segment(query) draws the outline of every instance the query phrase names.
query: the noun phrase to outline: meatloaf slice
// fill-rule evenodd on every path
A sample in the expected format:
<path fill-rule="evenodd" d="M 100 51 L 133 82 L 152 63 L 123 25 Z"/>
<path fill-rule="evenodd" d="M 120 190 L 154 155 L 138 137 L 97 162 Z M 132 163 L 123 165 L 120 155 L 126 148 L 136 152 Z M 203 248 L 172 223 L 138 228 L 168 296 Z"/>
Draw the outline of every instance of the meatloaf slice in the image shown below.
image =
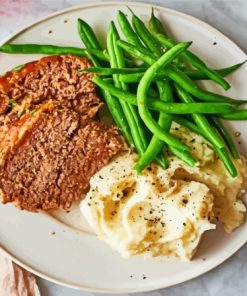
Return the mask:
<path fill-rule="evenodd" d="M 36 105 L 48 100 L 61 101 L 70 100 L 74 100 L 76 96 L 87 93 L 95 93 L 96 86 L 92 81 L 93 74 L 89 73 L 81 72 L 79 70 L 90 66 L 89 62 L 86 58 L 67 55 L 61 55 L 59 56 L 51 56 L 42 58 L 39 60 L 25 64 L 21 70 L 17 72 L 11 71 L 0 77 L 0 111 L 2 114 L 7 112 L 10 102 L 14 101 L 19 105 L 24 100 L 30 104 Z"/>
<path fill-rule="evenodd" d="M 73 201 L 80 199 L 89 185 L 90 178 L 103 166 L 109 162 L 110 158 L 118 152 L 122 145 L 122 140 L 115 128 L 105 126 L 100 122 L 92 119 L 87 116 L 82 116 L 77 112 L 67 107 L 54 105 L 56 107 L 48 108 L 32 116 L 38 116 L 32 125 L 23 133 L 19 140 L 6 154 L 0 170 L 0 185 L 3 203 L 14 202 L 19 208 L 31 211 L 36 211 L 40 209 L 46 211 L 59 208 L 64 209 L 68 209 Z"/>
<path fill-rule="evenodd" d="M 0 78 L 0 134 L 15 124 L 24 113 L 28 111 L 34 112 L 41 105 L 52 99 L 53 104 L 67 106 L 82 114 L 91 117 L 95 115 L 102 104 L 96 93 L 96 88 L 92 80 L 93 74 L 89 73 L 81 72 L 79 70 L 90 66 L 89 61 L 85 58 L 68 55 L 63 55 L 59 56 L 51 56 L 42 58 L 39 60 L 25 64 L 18 72 L 10 71 Z"/>

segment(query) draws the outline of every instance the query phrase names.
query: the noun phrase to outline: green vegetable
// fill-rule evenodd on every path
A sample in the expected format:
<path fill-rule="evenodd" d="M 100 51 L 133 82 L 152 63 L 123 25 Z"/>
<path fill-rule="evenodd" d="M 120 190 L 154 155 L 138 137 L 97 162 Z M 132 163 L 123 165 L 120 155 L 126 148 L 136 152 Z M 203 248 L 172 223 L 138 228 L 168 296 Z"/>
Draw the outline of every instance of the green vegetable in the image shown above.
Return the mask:
<path fill-rule="evenodd" d="M 111 114 L 114 121 L 126 140 L 132 148 L 134 148 L 134 144 L 129 128 L 128 123 L 124 114 L 121 106 L 118 100 L 114 97 L 108 92 L 102 89 L 101 91 L 108 108 Z"/>
<path fill-rule="evenodd" d="M 204 137 L 204 133 L 203 132 L 198 125 L 195 124 L 189 120 L 186 119 L 181 116 L 179 116 L 173 115 L 173 118 L 172 118 L 174 122 L 178 123 L 180 125 L 185 127 L 195 133 L 200 135 Z"/>
<path fill-rule="evenodd" d="M 30 110 L 30 112 L 29 112 L 32 117 L 37 111 L 36 109 L 32 109 L 34 110 Z"/>
<path fill-rule="evenodd" d="M 118 22 L 120 26 L 121 30 L 123 33 L 127 41 L 131 44 L 135 45 L 139 47 L 143 47 L 143 45 L 140 40 L 138 36 L 134 31 L 129 22 L 126 16 L 123 12 L 119 11 L 118 14 L 117 19 L 118 17 Z"/>
<path fill-rule="evenodd" d="M 216 72 L 223 77 L 224 77 L 232 73 L 238 69 L 247 62 L 245 60 L 244 62 L 233 65 L 232 66 L 220 69 L 215 69 Z M 202 71 L 196 70 L 186 70 L 184 71 L 191 79 L 196 80 L 205 80 L 209 79 Z"/>
<path fill-rule="evenodd" d="M 87 68 L 79 70 L 81 72 L 87 72 L 96 73 L 105 76 L 113 75 L 114 74 L 119 74 L 134 73 L 141 72 L 143 75 L 145 71 L 148 69 L 146 68 L 106 68 L 94 67 L 90 67 L 88 68 Z"/>
<path fill-rule="evenodd" d="M 125 139 L 133 149 L 134 146 L 134 142 L 131 135 L 128 124 L 119 101 L 115 98 L 108 92 L 102 89 L 101 88 L 101 92 L 104 99 L 112 116 L 114 121 L 119 129 L 122 133 Z M 86 51 L 86 53 L 90 60 L 93 62 L 94 66 L 98 67 L 101 66 L 99 61 L 91 55 L 90 51 Z M 94 40 L 98 38 L 96 36 L 93 32 L 93 34 L 96 38 L 91 38 L 90 43 L 86 41 L 87 44 L 95 48 L 98 46 L 99 42 Z M 83 33 L 80 37 L 84 43 L 84 38 L 89 38 L 85 35 Z M 109 56 L 107 53 L 107 58 L 109 61 Z M 90 30 L 92 34 L 93 30 L 92 29 Z"/>
<path fill-rule="evenodd" d="M 191 52 L 189 51 L 185 51 L 182 55 L 182 57 L 192 64 L 194 67 L 201 71 L 212 80 L 223 87 L 226 90 L 230 88 L 230 86 L 228 82 L 219 74 L 216 71 L 209 68 L 207 66 L 200 58 Z M 155 38 L 164 46 L 168 48 L 171 48 L 176 45 L 176 42 L 172 40 L 166 38 L 164 35 L 160 34 L 154 34 Z"/>
<path fill-rule="evenodd" d="M 12 102 L 11 100 L 11 106 L 13 110 L 17 105 L 18 105 L 16 101 L 14 99 Z"/>
<path fill-rule="evenodd" d="M 198 161 L 194 159 L 194 158 L 190 153 L 186 151 L 182 151 L 172 146 L 169 146 L 169 148 L 170 152 L 176 156 L 184 161 L 184 162 L 193 167 L 194 165 L 195 167 L 198 163 Z"/>
<path fill-rule="evenodd" d="M 120 81 L 128 83 L 134 83 L 139 82 L 142 76 L 143 76 L 146 69 L 142 68 L 135 68 L 132 72 L 131 70 L 133 69 L 127 68 L 122 71 L 122 73 L 117 73 L 122 75 L 119 76 Z M 190 78 L 193 80 L 208 80 L 209 78 L 202 72 L 198 70 L 186 70 L 186 68 L 183 72 Z M 226 68 L 218 69 L 213 70 L 222 76 L 226 76 L 232 73 L 241 67 L 246 61 Z M 156 75 L 155 80 L 158 80 L 163 79 L 167 76 L 165 72 L 165 71 L 162 70 Z M 91 68 L 94 73 L 104 74 L 104 69 L 100 70 L 100 68 L 96 69 L 97 68 Z M 116 71 L 112 68 L 112 72 Z M 110 73 L 110 68 L 109 71 Z"/>
<path fill-rule="evenodd" d="M 168 36 L 166 31 L 163 25 L 160 21 L 154 14 L 154 8 L 152 8 L 151 17 L 148 24 L 149 29 L 152 34 L 156 34 L 158 33 L 162 34 L 167 37 Z"/>
<path fill-rule="evenodd" d="M 201 129 L 205 134 L 212 144 L 219 148 L 219 149 L 225 147 L 225 145 L 223 141 L 219 136 L 216 131 L 212 128 L 210 124 L 204 115 L 195 113 L 191 115 L 193 116 L 192 117 L 196 123 Z M 182 88 L 175 84 L 175 88 L 180 99 L 182 101 L 186 103 L 190 103 L 194 102 L 193 98 L 184 90 Z"/>
<path fill-rule="evenodd" d="M 221 115 L 220 115 L 223 119 L 230 120 L 247 120 L 247 110 L 245 109 L 243 110 L 238 110 L 227 114 Z"/>
<path fill-rule="evenodd" d="M 232 104 L 226 103 L 193 103 L 165 103 L 156 98 L 150 96 L 149 100 L 147 100 L 147 105 L 149 109 L 160 112 L 172 114 L 186 114 L 201 113 L 216 114 L 233 112 L 235 110 Z M 137 105 L 137 100 L 135 95 L 131 93 L 117 88 L 108 82 L 96 76 L 93 77 L 93 82 L 98 85 L 102 89 L 107 91 L 114 96 L 129 103 L 133 105 Z"/>
<path fill-rule="evenodd" d="M 227 130 L 224 126 L 219 119 L 213 116 L 212 115 L 211 120 L 213 124 L 216 128 L 222 137 L 225 141 L 234 159 L 239 159 L 239 154 L 233 141 L 230 135 Z"/>
<path fill-rule="evenodd" d="M 139 119 L 137 111 L 134 106 L 120 99 L 120 103 L 129 126 L 132 137 L 134 142 L 134 146 L 138 154 L 141 155 L 144 153 L 147 143 L 145 137 L 145 132 L 141 128 L 141 123 Z M 113 21 L 111 24 L 108 32 L 107 41 L 107 47 L 110 59 L 110 63 L 111 67 L 120 67 L 118 68 L 124 67 L 124 59 L 122 51 L 117 45 L 117 41 L 119 40 L 119 36 Z M 114 83 L 116 87 L 121 89 L 126 90 L 126 85 L 118 81 L 118 77 L 115 73 L 113 76 Z"/>
<path fill-rule="evenodd" d="M 204 101 L 213 102 L 226 102 L 236 104 L 243 104 L 247 101 L 239 100 L 235 100 L 226 96 L 221 95 L 200 89 L 186 74 L 177 68 L 173 65 L 169 64 L 166 68 L 167 77 L 168 77 L 174 81 L 188 92 L 200 100 Z M 147 50 L 143 48 L 139 49 L 136 47 L 124 41 L 120 40 L 117 44 L 127 52 L 137 58 L 145 62 L 150 65 L 155 64 L 156 60 L 155 56 Z"/>
<path fill-rule="evenodd" d="M 142 119 L 150 131 L 160 139 L 168 144 L 177 148 L 184 151 L 190 150 L 188 146 L 182 143 L 168 133 L 164 131 L 152 117 L 148 109 L 147 104 L 147 91 L 152 81 L 155 76 L 155 74 L 160 68 L 165 66 L 189 46 L 191 45 L 191 42 L 187 42 L 185 43 L 181 43 L 174 47 L 168 51 L 146 71 L 138 86 L 137 91 L 137 100 L 139 113 Z"/>
<path fill-rule="evenodd" d="M 146 47 L 158 58 L 162 55 L 163 51 L 160 45 L 159 44 L 148 30 L 145 25 L 140 18 L 138 18 L 131 10 L 132 14 L 132 24 L 137 34 L 140 38 Z M 136 43 L 135 46 L 137 45 Z"/>
<path fill-rule="evenodd" d="M 163 153 L 164 142 L 154 135 L 151 140 L 145 152 L 139 160 L 135 166 L 136 171 L 139 173 L 154 160 L 156 156 L 159 152 Z M 160 93 L 160 99 L 165 102 L 171 102 L 172 100 L 172 93 L 171 88 L 168 82 L 164 83 L 159 83 L 158 85 Z M 172 120 L 171 115 L 166 114 L 164 113 L 160 113 L 158 123 L 162 129 L 166 132 L 169 132 L 171 126 Z M 165 159 L 164 166 L 168 168 L 168 160 L 165 156 Z"/>
<path fill-rule="evenodd" d="M 202 131 L 206 138 L 213 146 L 228 171 L 231 175 L 233 177 L 237 176 L 237 171 L 234 164 L 230 158 L 225 147 L 225 143 L 223 141 L 214 129 L 213 129 L 208 121 L 204 115 L 198 114 L 193 114 L 192 117 L 196 123 Z M 193 100 L 189 94 L 177 85 L 175 85 L 178 94 L 180 99 L 185 102 L 189 102 L 193 101 Z"/>
<path fill-rule="evenodd" d="M 152 8 L 151 17 L 148 24 L 149 29 L 152 34 L 161 34 L 165 36 L 167 36 L 167 33 L 163 25 L 160 21 L 154 14 L 154 8 Z M 178 57 L 173 61 L 176 66 L 180 68 L 185 69 L 186 67 L 186 65 L 181 56 L 179 57 Z"/>
<path fill-rule="evenodd" d="M 79 18 L 78 21 L 78 32 L 82 40 L 87 48 L 90 49 L 102 50 L 102 48 L 98 41 L 98 40 L 93 30 L 92 29 L 86 22 Z"/>
<path fill-rule="evenodd" d="M 219 149 L 216 147 L 214 147 L 219 157 L 224 164 L 229 173 L 232 177 L 236 177 L 238 174 L 237 170 L 234 164 L 230 158 L 226 149 L 226 148 Z"/>
<path fill-rule="evenodd" d="M 108 60 L 102 51 L 94 49 L 85 49 L 74 47 L 68 47 L 51 45 L 31 44 L 6 44 L 0 47 L 0 52 L 2 52 L 12 54 L 41 54 L 54 55 L 69 54 L 86 57 L 86 51 L 89 51 L 92 55 L 97 57 L 98 58 L 103 61 L 108 61 Z"/>
<path fill-rule="evenodd" d="M 25 66 L 25 64 L 20 64 L 22 65 L 19 65 L 15 67 L 10 71 L 14 72 L 18 72 L 22 70 Z"/>

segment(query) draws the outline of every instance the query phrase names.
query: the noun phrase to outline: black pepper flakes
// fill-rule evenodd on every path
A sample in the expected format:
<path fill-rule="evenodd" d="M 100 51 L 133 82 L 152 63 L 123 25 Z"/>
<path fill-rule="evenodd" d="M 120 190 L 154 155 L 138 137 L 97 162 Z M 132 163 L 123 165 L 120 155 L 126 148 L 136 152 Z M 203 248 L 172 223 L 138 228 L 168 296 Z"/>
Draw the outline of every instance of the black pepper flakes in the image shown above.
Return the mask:
<path fill-rule="evenodd" d="M 50 31 L 47 33 L 51 34 L 52 32 L 52 30 L 48 30 Z"/>
<path fill-rule="evenodd" d="M 217 42 L 213 42 L 214 47 L 216 44 L 217 46 Z"/>

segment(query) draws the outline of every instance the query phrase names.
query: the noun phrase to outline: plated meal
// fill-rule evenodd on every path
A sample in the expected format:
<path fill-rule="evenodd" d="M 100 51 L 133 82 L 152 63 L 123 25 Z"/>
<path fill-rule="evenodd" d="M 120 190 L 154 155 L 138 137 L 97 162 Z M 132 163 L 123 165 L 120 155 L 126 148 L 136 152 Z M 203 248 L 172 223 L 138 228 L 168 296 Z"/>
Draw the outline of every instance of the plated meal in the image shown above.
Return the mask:
<path fill-rule="evenodd" d="M 247 167 L 244 155 L 240 155 L 231 136 L 222 120 L 247 120 L 247 110 L 243 108 L 246 101 L 207 91 L 199 86 L 198 80 L 210 80 L 227 90 L 231 86 L 224 77 L 240 68 L 245 61 L 220 69 L 210 69 L 201 58 L 190 51 L 191 41 L 180 43 L 169 38 L 165 28 L 152 9 L 148 26 L 131 9 L 129 18 L 120 10 L 117 16 L 118 26 L 112 21 L 105 37 L 107 46 L 103 49 L 92 27 L 85 21 L 78 18 L 78 33 L 86 48 L 33 44 L 6 44 L 0 47 L 0 51 L 9 54 L 44 54 L 49 56 L 16 67 L 0 77 L 0 193 L 3 204 L 12 203 L 19 209 L 34 212 L 44 211 L 50 213 L 55 210 L 69 211 L 72 205 L 77 206 L 97 236 L 125 258 L 142 254 L 145 258 L 163 256 L 176 257 L 184 261 L 192 259 L 206 231 L 212 231 L 221 225 L 229 234 L 243 223 L 246 210 L 242 197 L 247 187 Z"/>

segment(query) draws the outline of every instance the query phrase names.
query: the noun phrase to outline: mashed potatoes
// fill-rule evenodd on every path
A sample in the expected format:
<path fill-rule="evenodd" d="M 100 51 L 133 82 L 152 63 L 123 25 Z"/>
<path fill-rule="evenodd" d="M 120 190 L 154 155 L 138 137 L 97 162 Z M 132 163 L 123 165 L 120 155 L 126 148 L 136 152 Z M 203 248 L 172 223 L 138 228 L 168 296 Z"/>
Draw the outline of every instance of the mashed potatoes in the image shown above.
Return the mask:
<path fill-rule="evenodd" d="M 169 255 L 174 255 L 184 260 L 191 259 L 197 248 L 204 231 L 216 228 L 212 221 L 213 216 L 222 223 L 226 231 L 230 232 L 241 224 L 244 218 L 245 206 L 239 198 L 246 186 L 245 182 L 247 175 L 246 163 L 241 159 L 235 162 L 239 173 L 237 178 L 231 178 L 209 144 L 201 137 L 185 129 L 173 124 L 172 133 L 192 147 L 192 153 L 201 163 L 196 167 L 190 167 L 176 157 L 170 156 L 170 165 L 168 169 L 164 170 L 154 164 L 147 168 L 141 175 L 137 175 L 133 168 L 136 161 L 136 155 L 125 152 L 118 156 L 113 161 L 98 172 L 91 180 L 91 188 L 85 199 L 81 204 L 81 210 L 88 221 L 99 237 L 125 257 L 140 254 L 152 256 Z"/>

